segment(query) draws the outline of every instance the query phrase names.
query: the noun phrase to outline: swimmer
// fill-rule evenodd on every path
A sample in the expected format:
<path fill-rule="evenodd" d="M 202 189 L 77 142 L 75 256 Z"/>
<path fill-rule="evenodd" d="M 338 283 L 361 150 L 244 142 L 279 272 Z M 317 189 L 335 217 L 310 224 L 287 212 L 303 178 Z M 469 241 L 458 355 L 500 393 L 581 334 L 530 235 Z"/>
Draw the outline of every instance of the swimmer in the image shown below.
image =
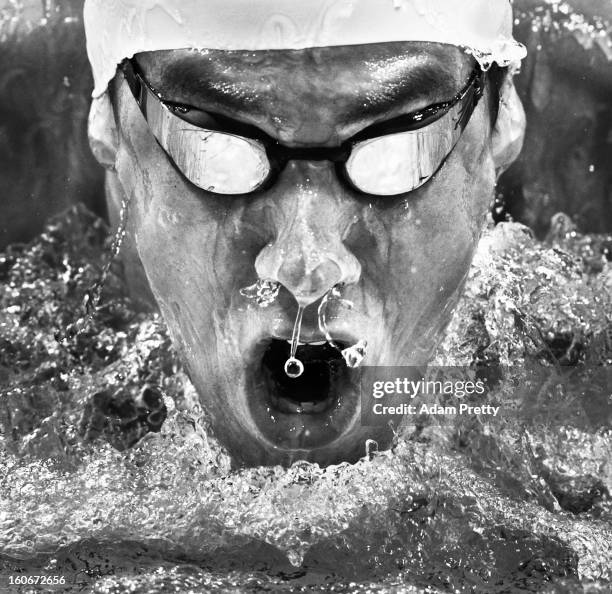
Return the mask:
<path fill-rule="evenodd" d="M 392 430 L 360 425 L 359 389 L 339 350 L 365 341 L 367 365 L 405 366 L 427 364 L 456 304 L 493 199 L 496 180 L 521 151 L 525 117 L 513 85 L 513 73 L 526 51 L 512 37 L 512 12 L 509 0 L 310 0 L 146 0 L 86 0 L 85 25 L 95 87 L 89 127 L 92 150 L 106 170 L 107 202 L 112 213 L 128 202 L 128 261 L 133 291 L 142 291 L 137 268 L 142 269 L 216 435 L 240 465 L 287 464 L 299 459 L 326 464 L 361 458 L 368 438 L 385 447 L 391 443 Z M 327 317 L 326 328 L 334 344 L 320 328 L 316 311 L 324 298 L 338 288 L 352 307 Z M 299 378 L 284 373 L 298 309 L 303 309 L 296 357 L 305 367 Z M 263 307 L 247 302 L 240 291 L 261 281 L 279 288 Z"/>

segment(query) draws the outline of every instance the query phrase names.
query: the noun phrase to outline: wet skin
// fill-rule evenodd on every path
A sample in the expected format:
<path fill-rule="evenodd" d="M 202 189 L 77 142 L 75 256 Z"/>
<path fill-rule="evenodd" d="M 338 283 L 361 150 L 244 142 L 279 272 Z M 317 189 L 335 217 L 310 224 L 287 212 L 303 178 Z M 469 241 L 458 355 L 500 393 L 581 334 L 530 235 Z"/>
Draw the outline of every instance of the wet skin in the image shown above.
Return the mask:
<path fill-rule="evenodd" d="M 358 194 L 340 181 L 331 162 L 290 161 L 272 188 L 247 196 L 218 196 L 195 187 L 173 166 L 152 135 L 120 73 L 114 82 L 117 131 L 113 170 L 108 177 L 109 202 L 116 205 L 124 196 L 130 199 L 129 235 L 145 270 L 151 288 L 219 440 L 227 446 L 239 464 L 288 463 L 301 458 L 325 464 L 363 457 L 365 439 L 372 438 L 387 446 L 392 436 L 391 430 L 361 427 L 355 375 L 344 371 L 332 407 L 318 414 L 300 414 L 272 406 L 261 369 L 263 356 L 271 339 L 290 339 L 298 301 L 307 304 L 301 340 L 306 343 L 323 341 L 315 314 L 321 298 L 338 283 L 346 284 L 342 296 L 353 301 L 354 310 L 342 309 L 329 317 L 332 337 L 349 345 L 365 338 L 369 346 L 365 365 L 421 365 L 429 359 L 457 301 L 493 196 L 496 173 L 488 97 L 481 100 L 457 146 L 436 176 L 416 191 L 390 199 Z M 408 43 L 295 51 L 255 52 L 199 52 L 187 50 L 140 54 L 137 59 L 143 73 L 164 99 L 251 123 L 289 147 L 335 146 L 373 123 L 452 98 L 465 84 L 474 66 L 472 59 L 452 46 Z M 275 280 L 283 285 L 277 300 L 265 309 L 239 295 L 241 290 L 260 278 Z"/>

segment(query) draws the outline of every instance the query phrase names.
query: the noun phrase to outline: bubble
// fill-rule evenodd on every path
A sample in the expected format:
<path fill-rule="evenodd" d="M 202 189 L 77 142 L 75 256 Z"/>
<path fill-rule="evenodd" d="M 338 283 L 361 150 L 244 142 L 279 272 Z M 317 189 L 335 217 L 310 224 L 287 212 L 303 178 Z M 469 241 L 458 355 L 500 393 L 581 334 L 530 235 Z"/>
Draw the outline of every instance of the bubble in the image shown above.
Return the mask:
<path fill-rule="evenodd" d="M 287 376 L 294 379 L 299 377 L 303 374 L 304 370 L 304 366 L 302 362 L 296 358 L 292 357 L 286 361 L 284 368 L 285 372 Z"/>

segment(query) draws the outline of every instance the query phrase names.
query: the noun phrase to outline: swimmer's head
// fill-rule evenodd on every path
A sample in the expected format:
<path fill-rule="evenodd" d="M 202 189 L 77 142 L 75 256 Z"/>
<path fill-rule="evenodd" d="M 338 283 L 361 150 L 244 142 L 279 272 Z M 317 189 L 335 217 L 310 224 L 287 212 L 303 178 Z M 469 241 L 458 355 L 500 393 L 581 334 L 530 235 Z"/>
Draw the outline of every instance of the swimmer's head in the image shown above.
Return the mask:
<path fill-rule="evenodd" d="M 218 436 L 240 463 L 257 464 L 307 459 L 325 464 L 360 457 L 367 438 L 388 444 L 392 433 L 360 426 L 358 385 L 318 325 L 317 310 L 328 292 L 338 285 L 353 307 L 338 307 L 328 315 L 327 328 L 340 348 L 367 339 L 366 365 L 421 365 L 431 356 L 458 298 L 494 194 L 496 177 L 520 151 L 524 121 L 508 67 L 522 57 L 523 49 L 511 39 L 511 15 L 507 0 L 441 0 L 437 2 L 374 0 L 303 3 L 286 0 L 203 2 L 122 2 L 123 14 L 100 0 L 89 0 L 86 11 L 90 54 L 97 85 L 90 126 L 93 151 L 108 170 L 107 186 L 110 206 L 130 201 L 130 242 Z M 305 373 L 291 382 L 282 376 L 298 302 L 305 307 L 301 339 Z M 279 284 L 278 297 L 263 308 L 240 293 L 260 279 Z M 130 30 L 132 37 L 117 44 L 116 36 Z"/>

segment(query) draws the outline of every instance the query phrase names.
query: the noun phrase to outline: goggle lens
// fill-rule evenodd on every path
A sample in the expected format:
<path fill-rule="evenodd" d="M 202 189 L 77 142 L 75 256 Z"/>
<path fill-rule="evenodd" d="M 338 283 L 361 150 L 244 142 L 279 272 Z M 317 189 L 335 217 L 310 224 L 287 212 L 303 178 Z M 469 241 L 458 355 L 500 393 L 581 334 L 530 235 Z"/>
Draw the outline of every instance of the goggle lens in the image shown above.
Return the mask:
<path fill-rule="evenodd" d="M 450 120 L 450 113 L 424 129 L 394 134 L 368 140 L 357 144 L 354 148 L 346 164 L 346 175 L 354 187 L 364 193 L 382 196 L 393 196 L 413 191 L 426 183 L 438 170 L 457 142 L 460 133 Z"/>
<path fill-rule="evenodd" d="M 200 188 L 210 192 L 228 195 L 238 195 L 252 192 L 260 187 L 270 174 L 270 165 L 265 148 L 259 141 L 230 134 L 205 129 L 192 125 L 176 116 L 164 105 L 159 101 L 153 101 L 147 100 L 147 119 L 149 126 L 157 140 L 186 178 Z"/>

